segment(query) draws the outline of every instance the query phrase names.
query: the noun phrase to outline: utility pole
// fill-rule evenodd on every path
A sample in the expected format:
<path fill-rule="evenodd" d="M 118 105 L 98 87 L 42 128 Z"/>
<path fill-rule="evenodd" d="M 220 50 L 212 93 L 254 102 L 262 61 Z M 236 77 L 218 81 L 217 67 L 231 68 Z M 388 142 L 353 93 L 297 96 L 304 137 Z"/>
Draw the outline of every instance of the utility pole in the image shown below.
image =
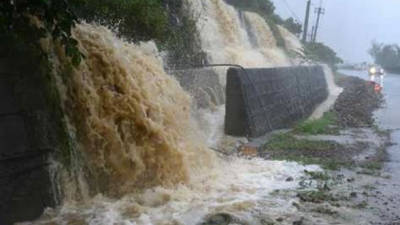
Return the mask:
<path fill-rule="evenodd" d="M 311 0 L 308 0 L 306 10 L 305 20 L 304 24 L 303 35 L 302 41 L 304 44 L 307 40 L 308 29 L 309 17 L 311 2 Z"/>
<path fill-rule="evenodd" d="M 310 37 L 310 41 L 313 42 L 314 32 L 315 30 L 315 26 L 312 26 L 312 29 Z"/>
<path fill-rule="evenodd" d="M 321 7 L 322 3 L 319 7 L 315 9 L 315 13 L 317 14 L 317 19 L 314 32 L 314 35 L 312 39 L 312 42 L 315 42 L 316 40 L 318 30 L 319 26 L 320 18 L 321 15 L 325 14 L 325 9 Z"/>

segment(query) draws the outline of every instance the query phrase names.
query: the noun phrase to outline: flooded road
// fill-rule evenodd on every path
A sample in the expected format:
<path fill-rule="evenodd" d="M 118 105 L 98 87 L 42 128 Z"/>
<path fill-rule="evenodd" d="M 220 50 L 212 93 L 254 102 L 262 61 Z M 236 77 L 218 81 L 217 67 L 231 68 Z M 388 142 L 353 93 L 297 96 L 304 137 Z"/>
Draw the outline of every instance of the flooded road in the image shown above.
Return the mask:
<path fill-rule="evenodd" d="M 400 120 L 400 75 L 392 74 L 386 74 L 384 81 L 384 87 L 383 92 L 385 100 L 385 105 L 375 113 L 376 120 L 380 127 L 392 131 L 391 136 L 391 141 L 395 144 L 387 149 L 388 159 L 385 164 L 384 171 L 390 178 L 383 181 L 377 182 L 377 193 L 379 196 L 376 204 L 381 205 L 382 212 L 392 223 L 388 224 L 397 224 L 400 219 L 400 209 L 396 206 L 400 199 Z M 359 77 L 368 80 L 367 72 L 363 71 L 341 70 L 340 72 L 344 74 Z M 389 223 L 382 223 L 387 224 Z"/>
<path fill-rule="evenodd" d="M 393 131 L 392 136 L 392 141 L 398 145 L 400 142 L 400 79 L 400 75 L 392 74 L 386 74 L 384 81 L 384 85 L 383 92 L 385 100 L 385 105 L 375 113 L 377 121 L 381 128 L 386 129 Z M 390 159 L 392 159 L 394 163 L 400 163 L 400 146 L 394 146 L 389 149 Z M 344 74 L 358 77 L 367 80 L 369 79 L 367 72 L 363 71 L 341 70 L 340 72 Z M 398 170 L 392 172 L 396 172 L 400 174 L 400 166 L 397 166 Z"/>

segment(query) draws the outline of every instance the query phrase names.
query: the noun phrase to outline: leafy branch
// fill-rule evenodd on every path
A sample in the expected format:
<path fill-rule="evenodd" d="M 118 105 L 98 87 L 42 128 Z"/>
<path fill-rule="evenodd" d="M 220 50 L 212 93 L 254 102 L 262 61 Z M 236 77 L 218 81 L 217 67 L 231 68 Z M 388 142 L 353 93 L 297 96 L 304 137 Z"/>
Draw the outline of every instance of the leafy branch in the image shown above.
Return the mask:
<path fill-rule="evenodd" d="M 40 48 L 38 41 L 50 34 L 54 40 L 59 40 L 64 46 L 67 56 L 71 57 L 71 61 L 75 66 L 79 65 L 83 56 L 79 51 L 77 47 L 78 42 L 71 36 L 71 31 L 74 26 L 77 19 L 75 15 L 69 10 L 68 3 L 63 0 L 4 0 L 0 2 L 0 24 L 1 40 L 9 40 L 29 46 L 39 51 L 43 56 L 44 52 Z M 32 22 L 32 18 L 37 18 L 41 24 L 39 25 Z"/>

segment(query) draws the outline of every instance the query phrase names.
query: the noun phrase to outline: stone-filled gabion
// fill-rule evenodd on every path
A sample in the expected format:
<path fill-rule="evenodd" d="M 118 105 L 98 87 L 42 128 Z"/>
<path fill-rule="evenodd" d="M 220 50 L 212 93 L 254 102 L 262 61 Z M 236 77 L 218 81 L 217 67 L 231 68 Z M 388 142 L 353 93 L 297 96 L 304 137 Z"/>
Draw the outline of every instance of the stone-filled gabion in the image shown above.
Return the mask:
<path fill-rule="evenodd" d="M 264 68 L 255 68 L 242 70 L 238 68 L 229 68 L 227 76 L 226 100 L 225 133 L 229 135 L 238 136 L 257 137 L 275 129 L 287 128 L 297 121 L 307 118 L 313 112 L 317 105 L 323 102 L 328 96 L 327 84 L 325 78 L 322 66 L 300 66 L 298 67 Z"/>

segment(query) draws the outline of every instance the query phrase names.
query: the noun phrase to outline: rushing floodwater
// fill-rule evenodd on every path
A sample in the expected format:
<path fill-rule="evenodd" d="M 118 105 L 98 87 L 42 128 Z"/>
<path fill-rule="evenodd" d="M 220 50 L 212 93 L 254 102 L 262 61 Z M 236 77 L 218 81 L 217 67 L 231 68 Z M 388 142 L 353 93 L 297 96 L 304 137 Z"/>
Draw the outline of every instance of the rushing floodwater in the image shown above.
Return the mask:
<path fill-rule="evenodd" d="M 55 209 L 47 209 L 40 219 L 25 224 L 72 224 L 93 225 L 128 224 L 143 225 L 200 224 L 211 215 L 219 213 L 228 213 L 246 224 L 258 224 L 263 217 L 275 217 L 286 212 L 297 212 L 291 201 L 277 199 L 270 195 L 276 189 L 293 189 L 297 187 L 304 170 L 319 170 L 318 166 L 302 166 L 294 162 L 268 161 L 262 159 L 222 158 L 206 147 L 215 144 L 221 133 L 224 115 L 222 106 L 214 115 L 204 115 L 207 121 L 215 123 L 207 132 L 209 138 L 202 139 L 197 128 L 197 121 L 191 116 L 191 98 L 179 85 L 175 79 L 164 71 L 162 61 L 155 46 L 151 42 L 138 45 L 123 41 L 105 27 L 87 24 L 78 24 L 73 31 L 73 35 L 78 41 L 80 50 L 86 55 L 79 67 L 69 71 L 68 79 L 60 79 L 59 84 L 63 105 L 72 132 L 76 132 L 79 153 L 84 156 L 76 160 L 76 173 L 66 174 L 58 184 L 65 193 L 61 206 Z M 57 76 L 61 76 L 66 59 L 64 53 L 49 42 L 48 48 L 57 66 L 54 71 Z"/>
<path fill-rule="evenodd" d="M 277 189 L 292 189 L 297 187 L 304 170 L 319 170 L 318 166 L 303 166 L 291 162 L 267 161 L 262 159 L 220 158 L 206 146 L 214 147 L 223 136 L 223 106 L 218 107 L 216 111 L 202 113 L 208 129 L 198 129 L 198 122 L 191 114 L 191 97 L 182 89 L 177 81 L 166 73 L 160 55 L 153 42 L 136 44 L 123 41 L 105 27 L 79 23 L 73 31 L 74 38 L 78 40 L 79 47 L 85 58 L 79 67 L 70 71 L 66 80 L 60 79 L 58 87 L 61 93 L 63 105 L 71 130 L 77 138 L 77 152 L 84 157 L 77 158 L 72 175 L 65 172 L 57 185 L 65 192 L 61 207 L 47 210 L 34 224 L 83 224 L 98 225 L 121 224 L 165 225 L 176 224 L 199 224 L 212 214 L 229 213 L 247 224 L 259 224 L 262 218 L 297 211 L 290 201 L 275 199 L 270 193 Z M 247 12 L 241 14 L 222 0 L 192 1 L 193 14 L 200 17 L 197 25 L 199 30 L 202 48 L 207 54 L 210 63 L 235 63 L 245 66 L 260 67 L 292 65 L 292 60 L 277 45 L 269 26 L 259 15 Z M 67 60 L 63 52 L 48 42 L 47 47 L 54 59 L 55 75 L 61 77 Z M 284 29 L 279 27 L 288 49 L 295 51 L 301 47 L 299 40 Z M 225 83 L 225 71 L 220 76 L 221 86 Z"/>

